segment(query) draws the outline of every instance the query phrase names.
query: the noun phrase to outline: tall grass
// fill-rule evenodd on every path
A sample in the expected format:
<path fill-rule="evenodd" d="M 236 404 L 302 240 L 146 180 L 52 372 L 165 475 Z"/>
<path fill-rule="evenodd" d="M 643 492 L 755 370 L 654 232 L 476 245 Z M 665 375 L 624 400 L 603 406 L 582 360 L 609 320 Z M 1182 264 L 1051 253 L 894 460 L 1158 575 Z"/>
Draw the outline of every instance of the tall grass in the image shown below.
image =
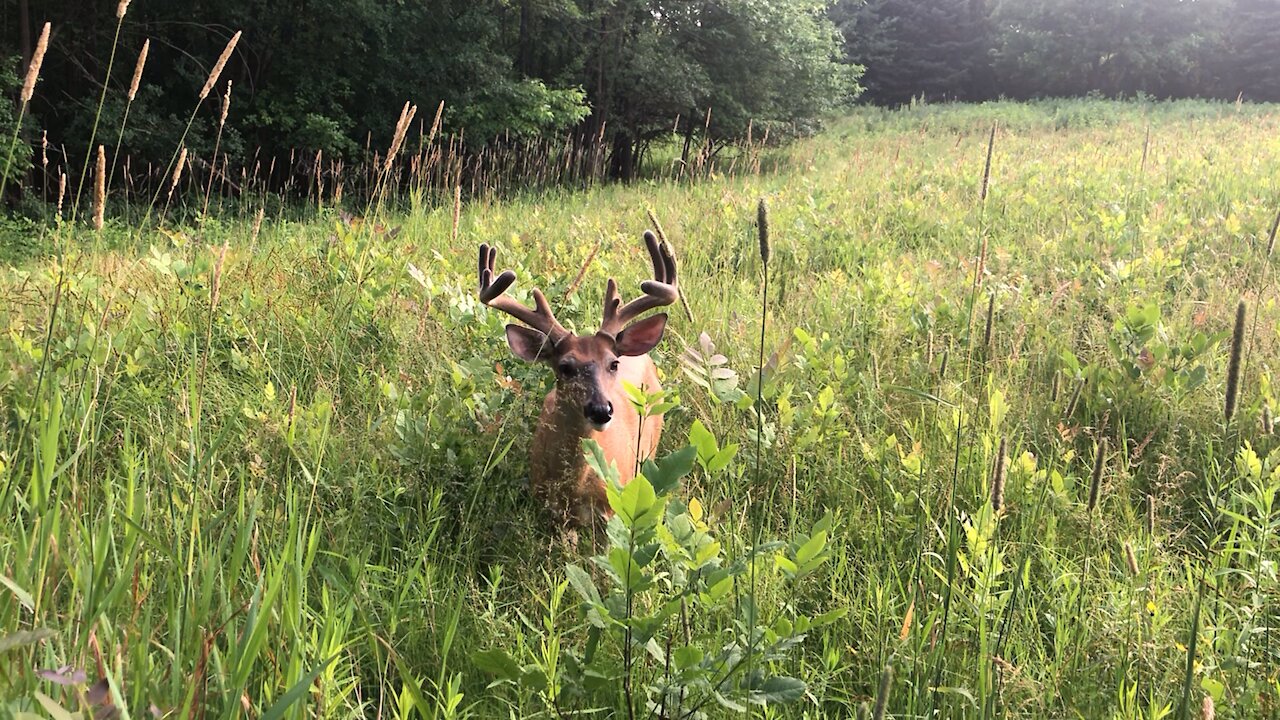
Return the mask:
<path fill-rule="evenodd" d="M 1267 189 L 1280 117 L 1274 109 L 1179 103 L 1161 107 L 1082 102 L 857 112 L 821 135 L 767 155 L 762 172 L 558 192 L 456 197 L 457 166 L 444 133 L 418 149 L 409 130 L 391 169 L 412 177 L 415 157 L 436 156 L 445 196 L 410 207 L 349 192 L 346 208 L 282 214 L 266 192 L 220 208 L 217 187 L 170 168 L 151 190 L 212 200 L 198 227 L 179 211 L 128 224 L 109 183 L 101 233 L 82 223 L 49 224 L 41 243 L 67 247 L 66 259 L 30 252 L 0 273 L 0 490 L 0 673 L 4 712 L 97 711 L 194 717 L 525 717 L 547 704 L 492 680 L 479 652 L 497 647 L 555 664 L 594 651 L 589 624 L 565 594 L 564 557 L 548 554 L 544 520 L 521 481 L 545 377 L 506 358 L 499 320 L 476 310 L 470 257 L 475 238 L 501 237 L 518 271 L 562 298 L 566 323 L 593 322 L 601 285 L 574 277 L 640 266 L 632 238 L 652 207 L 680 253 L 689 314 L 674 315 L 657 361 L 682 408 L 668 415 L 664 444 L 680 447 L 696 419 L 727 449 L 722 469 L 696 468 L 682 492 L 735 549 L 766 533 L 788 539 L 831 508 L 841 529 L 830 566 L 796 592 L 765 562 L 751 573 L 759 600 L 812 613 L 843 607 L 844 618 L 810 633 L 784 671 L 807 680 L 807 695 L 769 716 L 850 717 L 862 706 L 885 717 L 1145 717 L 1195 712 L 1210 695 L 1218 718 L 1267 717 L 1274 712 L 1274 554 L 1276 441 L 1258 422 L 1272 398 L 1276 339 L 1260 331 L 1247 341 L 1257 362 L 1236 378 L 1230 436 L 1222 421 L 1240 272 L 1276 216 Z M 757 272 L 759 197 L 769 197 L 768 305 Z M 555 687 L 561 706 L 610 713 L 590 687 Z M 712 638 L 743 619 L 728 613 L 687 626 Z M 1263 301 L 1251 306 L 1259 329 L 1275 325 L 1276 308 Z M 1255 149 L 1257 160 L 1225 167 L 1241 146 Z M 982 291 L 1000 302 L 980 327 Z M 1132 177 L 1149 126 L 1145 171 Z M 1072 384 L 1047 403 L 1053 376 Z M 990 334 L 1000 353 L 971 352 Z M 742 714 L 708 704 L 711 717 Z"/>

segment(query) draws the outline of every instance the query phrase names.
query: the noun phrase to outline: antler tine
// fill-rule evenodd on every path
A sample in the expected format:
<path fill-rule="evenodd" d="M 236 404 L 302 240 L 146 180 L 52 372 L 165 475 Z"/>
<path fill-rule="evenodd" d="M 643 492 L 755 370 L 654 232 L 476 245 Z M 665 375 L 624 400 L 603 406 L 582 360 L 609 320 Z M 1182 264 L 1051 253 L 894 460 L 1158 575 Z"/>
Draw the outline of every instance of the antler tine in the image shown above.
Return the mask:
<path fill-rule="evenodd" d="M 676 285 L 676 269 L 674 255 L 669 245 L 665 242 L 660 240 L 652 231 L 646 230 L 644 234 L 644 240 L 650 256 L 654 271 L 654 279 L 658 282 L 674 286 Z"/>
<path fill-rule="evenodd" d="M 479 296 L 482 303 L 492 308 L 503 312 L 547 335 L 553 344 L 567 336 L 568 332 L 555 318 L 549 304 L 541 291 L 535 287 L 532 291 L 536 308 L 531 309 L 503 293 L 516 281 L 516 274 L 510 269 L 505 270 L 494 279 L 494 274 L 497 250 L 495 246 L 480 244 L 478 269 L 479 273 Z"/>
<path fill-rule="evenodd" d="M 652 263 L 654 279 L 641 282 L 643 295 L 623 305 L 614 280 L 610 277 L 606 290 L 602 325 L 600 332 L 615 336 L 634 318 L 651 309 L 672 304 L 678 300 L 676 267 L 674 255 L 666 244 L 659 241 L 651 231 L 645 231 L 644 240 Z"/>

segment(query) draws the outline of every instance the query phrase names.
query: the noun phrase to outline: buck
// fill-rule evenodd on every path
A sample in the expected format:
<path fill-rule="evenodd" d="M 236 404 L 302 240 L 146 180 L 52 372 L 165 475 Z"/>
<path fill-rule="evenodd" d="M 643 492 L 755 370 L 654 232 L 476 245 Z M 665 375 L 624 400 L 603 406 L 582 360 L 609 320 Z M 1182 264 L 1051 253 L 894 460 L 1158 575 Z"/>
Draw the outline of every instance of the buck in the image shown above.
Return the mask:
<path fill-rule="evenodd" d="M 600 329 L 592 335 L 574 335 L 557 322 L 542 291 L 534 288 L 532 309 L 504 294 L 517 278 L 509 268 L 495 277 L 496 248 L 482 243 L 479 252 L 479 296 L 482 303 L 525 324 L 506 324 L 506 338 L 513 353 L 524 361 L 543 361 L 555 369 L 556 387 L 546 396 L 533 439 L 530 463 L 530 482 L 534 495 L 544 503 L 570 539 L 576 537 L 576 529 L 610 515 L 604 482 L 585 462 L 582 440 L 589 438 L 600 444 L 606 460 L 616 465 L 623 486 L 634 477 L 637 463 L 655 454 L 662 426 L 661 416 L 642 418 L 624 390 L 624 381 L 651 393 L 661 389 L 655 366 L 648 354 L 661 340 L 668 319 L 664 312 L 637 320 L 642 313 L 677 301 L 675 259 L 669 247 L 647 231 L 644 236 L 655 277 L 640 284 L 643 294 L 624 305 L 612 277 L 607 283 Z"/>

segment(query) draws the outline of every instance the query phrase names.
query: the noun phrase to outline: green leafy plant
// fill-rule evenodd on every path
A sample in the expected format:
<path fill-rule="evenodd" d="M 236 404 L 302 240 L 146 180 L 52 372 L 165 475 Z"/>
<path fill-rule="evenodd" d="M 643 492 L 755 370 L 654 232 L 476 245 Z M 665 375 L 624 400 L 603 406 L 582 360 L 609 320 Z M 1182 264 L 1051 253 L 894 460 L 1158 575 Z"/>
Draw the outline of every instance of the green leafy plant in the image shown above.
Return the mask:
<path fill-rule="evenodd" d="M 589 465 L 606 480 L 608 500 L 614 515 L 606 524 L 607 547 L 590 559 L 590 569 L 571 563 L 565 569 L 568 584 L 578 596 L 586 643 L 581 654 L 565 647 L 560 658 L 525 658 L 523 663 L 503 648 L 478 653 L 476 663 L 495 677 L 495 682 L 538 694 L 558 711 L 611 707 L 625 711 L 628 717 L 701 718 L 712 705 L 740 711 L 751 705 L 764 706 L 794 702 L 804 695 L 806 683 L 780 669 L 811 631 L 843 617 L 843 609 L 810 617 L 793 611 L 786 603 L 768 607 L 765 596 L 753 595 L 744 579 L 754 562 L 761 572 L 773 572 L 783 584 L 795 584 L 817 571 L 829 556 L 833 517 L 828 515 L 790 542 L 764 542 L 734 557 L 727 554 L 697 502 L 686 503 L 674 495 L 696 461 L 721 467 L 722 449 L 711 454 L 704 434 L 697 433 L 702 447 L 691 445 L 643 465 L 641 474 L 625 486 L 619 486 L 617 472 L 594 441 L 583 441 Z"/>

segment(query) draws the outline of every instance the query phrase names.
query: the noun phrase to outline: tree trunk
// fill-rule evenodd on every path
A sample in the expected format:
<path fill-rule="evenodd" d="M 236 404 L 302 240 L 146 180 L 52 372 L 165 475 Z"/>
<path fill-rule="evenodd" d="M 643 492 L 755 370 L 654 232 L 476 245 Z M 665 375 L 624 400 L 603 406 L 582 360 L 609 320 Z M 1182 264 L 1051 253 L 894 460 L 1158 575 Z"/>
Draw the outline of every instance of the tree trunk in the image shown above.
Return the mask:
<path fill-rule="evenodd" d="M 634 177 L 636 148 L 635 144 L 628 133 L 619 131 L 614 135 L 611 152 L 609 174 L 612 179 L 628 182 Z"/>
<path fill-rule="evenodd" d="M 530 37 L 531 14 L 531 0 L 521 0 L 520 9 L 518 51 L 518 69 L 521 74 L 527 77 L 531 74 L 532 43 Z"/>

